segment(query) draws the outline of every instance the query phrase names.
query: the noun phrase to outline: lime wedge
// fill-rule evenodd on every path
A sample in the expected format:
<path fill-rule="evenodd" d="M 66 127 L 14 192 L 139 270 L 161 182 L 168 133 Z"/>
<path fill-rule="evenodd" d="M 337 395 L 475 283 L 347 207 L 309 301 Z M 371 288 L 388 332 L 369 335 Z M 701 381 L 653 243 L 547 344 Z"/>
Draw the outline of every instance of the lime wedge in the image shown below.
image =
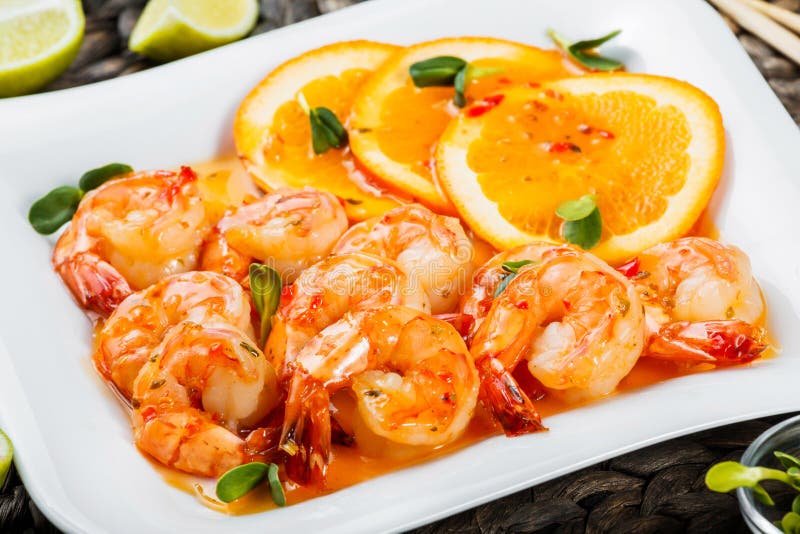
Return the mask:
<path fill-rule="evenodd" d="M 257 0 L 150 0 L 143 11 L 132 32 L 129 42 L 129 48 L 138 53 L 159 61 L 169 61 L 207 50 L 240 39 L 249 33 L 255 25 L 258 14 Z"/>
<path fill-rule="evenodd" d="M 11 465 L 13 456 L 13 448 L 11 442 L 7 436 L 0 429 L 0 488 L 3 487 Z"/>
<path fill-rule="evenodd" d="M 32 92 L 42 88 L 63 72 L 75 58 L 82 40 L 84 29 L 84 17 L 80 0 L 0 0 L 0 97 L 15 96 Z"/>

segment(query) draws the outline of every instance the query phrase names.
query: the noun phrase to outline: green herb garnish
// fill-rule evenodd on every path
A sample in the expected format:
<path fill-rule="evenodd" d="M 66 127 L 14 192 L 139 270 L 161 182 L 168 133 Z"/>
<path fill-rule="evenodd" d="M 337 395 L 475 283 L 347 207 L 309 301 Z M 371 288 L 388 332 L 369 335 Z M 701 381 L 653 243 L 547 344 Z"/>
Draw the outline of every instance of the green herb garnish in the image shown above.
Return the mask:
<path fill-rule="evenodd" d="M 278 474 L 278 466 L 274 463 L 269 465 L 268 475 L 268 481 L 270 488 L 271 497 L 277 506 L 282 507 L 286 505 L 286 497 L 280 480 Z"/>
<path fill-rule="evenodd" d="M 133 168 L 128 165 L 119 163 L 111 163 L 104 166 L 88 171 L 82 175 L 79 181 L 79 187 L 82 191 L 87 192 L 98 187 L 107 181 L 117 176 L 133 172 Z"/>
<path fill-rule="evenodd" d="M 506 288 L 511 281 L 515 278 L 520 268 L 526 265 L 537 263 L 531 260 L 521 260 L 517 261 L 507 261 L 502 264 L 502 268 L 507 274 L 499 284 L 493 295 L 494 298 L 498 297 Z"/>
<path fill-rule="evenodd" d="M 308 114 L 310 122 L 313 149 L 316 155 L 325 153 L 331 148 L 342 148 L 348 143 L 348 133 L 333 111 L 328 108 L 322 106 L 310 108 L 302 93 L 298 95 L 298 102 L 304 111 Z"/>
<path fill-rule="evenodd" d="M 455 90 L 454 103 L 459 107 L 466 106 L 465 88 L 471 80 L 498 74 L 504 71 L 500 67 L 477 67 L 460 58 L 452 56 L 439 56 L 411 64 L 409 68 L 409 73 L 415 86 L 421 88 L 435 86 L 453 86 Z"/>
<path fill-rule="evenodd" d="M 707 472 L 705 479 L 706 486 L 711 490 L 722 493 L 726 493 L 740 487 L 751 489 L 755 499 L 766 505 L 775 506 L 774 502 L 769 494 L 760 483 L 765 480 L 774 480 L 784 483 L 800 493 L 800 460 L 793 456 L 776 450 L 774 454 L 786 469 L 786 471 L 763 467 L 750 467 L 734 461 L 727 461 L 716 464 Z M 786 534 L 800 534 L 800 494 L 793 501 L 791 510 L 783 516 L 782 520 L 774 524 Z"/>
<path fill-rule="evenodd" d="M 593 248 L 599 242 L 602 232 L 602 220 L 595 195 L 584 195 L 578 199 L 564 202 L 557 207 L 555 214 L 566 221 L 563 228 L 563 237 L 568 242 L 577 245 L 586 250 Z"/>
<path fill-rule="evenodd" d="M 29 222 L 38 233 L 46 235 L 54 233 L 64 224 L 72 219 L 84 194 L 89 191 L 98 187 L 113 177 L 132 172 L 132 168 L 125 164 L 113 163 L 102 167 L 88 171 L 82 175 L 79 181 L 79 187 L 67 186 L 61 186 L 54 189 L 31 205 L 28 215 Z"/>
<path fill-rule="evenodd" d="M 548 33 L 552 40 L 574 60 L 585 67 L 593 70 L 602 71 L 612 71 L 624 68 L 624 64 L 617 60 L 599 55 L 594 51 L 598 47 L 617 36 L 622 30 L 616 30 L 606 35 L 596 39 L 584 40 L 573 42 L 557 32 L 551 29 Z"/>
<path fill-rule="evenodd" d="M 460 72 L 467 66 L 467 62 L 461 58 L 450 56 L 439 56 L 414 63 L 409 68 L 409 73 L 415 86 L 421 88 L 435 86 L 453 86 L 456 76 Z"/>
<path fill-rule="evenodd" d="M 251 263 L 249 269 L 249 279 L 252 297 L 260 318 L 259 343 L 263 347 L 271 328 L 271 318 L 277 308 L 279 303 L 282 286 L 280 275 L 273 269 L 265 265 L 258 263 Z"/>
<path fill-rule="evenodd" d="M 221 476 L 217 482 L 216 487 L 216 495 L 222 502 L 229 503 L 234 501 L 242 497 L 254 489 L 260 483 L 267 478 L 270 465 L 260 462 L 251 462 L 251 463 L 240 465 L 228 471 Z"/>

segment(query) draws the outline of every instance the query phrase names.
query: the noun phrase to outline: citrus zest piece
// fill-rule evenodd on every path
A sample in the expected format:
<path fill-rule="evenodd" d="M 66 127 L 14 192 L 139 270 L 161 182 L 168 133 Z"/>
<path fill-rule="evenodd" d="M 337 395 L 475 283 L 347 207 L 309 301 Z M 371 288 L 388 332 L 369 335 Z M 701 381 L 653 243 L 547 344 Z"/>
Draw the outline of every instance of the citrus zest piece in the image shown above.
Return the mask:
<path fill-rule="evenodd" d="M 85 24 L 83 11 L 79 0 L 60 0 L 54 1 L 38 0 L 26 2 L 0 2 L 0 97 L 18 96 L 41 89 L 65 71 L 77 55 L 83 37 Z"/>
<path fill-rule="evenodd" d="M 652 245 L 679 237 L 689 231 L 709 201 L 721 175 L 725 148 L 722 119 L 716 102 L 696 87 L 675 79 L 648 75 L 616 73 L 588 75 L 549 82 L 538 88 L 516 88 L 505 91 L 501 103 L 481 115 L 471 114 L 469 107 L 452 122 L 441 137 L 436 154 L 438 176 L 443 187 L 468 225 L 494 246 L 503 249 L 538 240 L 562 242 L 563 221 L 555 211 L 563 202 L 594 194 L 603 222 L 601 240 L 591 251 L 611 263 L 620 263 Z"/>
<path fill-rule="evenodd" d="M 237 152 L 244 165 L 261 187 L 271 190 L 287 187 L 297 188 L 310 186 L 333 193 L 342 199 L 348 217 L 353 220 L 361 220 L 380 215 L 399 205 L 396 195 L 375 184 L 374 178 L 356 162 L 348 146 L 330 149 L 321 154 L 315 154 L 312 144 L 311 121 L 303 103 L 311 109 L 325 106 L 341 120 L 352 137 L 352 129 L 347 127 L 354 93 L 374 70 L 397 50 L 397 46 L 367 41 L 352 41 L 329 45 L 306 53 L 285 63 L 274 70 L 256 86 L 241 104 L 234 121 L 234 136 Z"/>
<path fill-rule="evenodd" d="M 143 11 L 132 32 L 129 41 L 129 48 L 133 51 L 156 60 L 165 62 L 184 57 L 241 39 L 251 31 L 258 19 L 258 6 L 256 0 L 150 0 Z"/>
<path fill-rule="evenodd" d="M 582 72 L 555 50 L 546 50 L 499 39 L 476 37 L 461 37 L 440 39 L 411 46 L 391 56 L 360 89 L 353 106 L 350 145 L 358 160 L 379 179 L 391 187 L 404 191 L 418 201 L 439 212 L 455 213 L 453 206 L 438 186 L 433 174 L 433 152 L 439 137 L 459 109 L 453 102 L 455 89 L 451 87 L 416 87 L 409 70 L 413 64 L 441 56 L 460 58 L 485 75 L 470 79 L 464 88 L 468 103 L 482 99 L 514 84 L 535 83 Z"/>

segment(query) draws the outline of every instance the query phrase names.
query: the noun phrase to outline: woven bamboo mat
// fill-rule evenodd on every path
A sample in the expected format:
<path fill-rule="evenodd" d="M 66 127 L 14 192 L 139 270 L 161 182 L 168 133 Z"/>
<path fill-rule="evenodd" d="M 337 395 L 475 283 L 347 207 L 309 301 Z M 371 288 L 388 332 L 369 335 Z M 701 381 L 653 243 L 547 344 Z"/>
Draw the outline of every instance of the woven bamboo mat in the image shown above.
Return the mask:
<path fill-rule="evenodd" d="M 416 534 L 525 532 L 536 533 L 591 533 L 622 532 L 626 534 L 683 532 L 700 533 L 729 533 L 746 532 L 734 496 L 712 493 L 704 488 L 703 478 L 708 467 L 720 460 L 737 459 L 755 437 L 790 414 L 730 425 L 680 438 L 630 453 L 467 511 L 417 530 Z M 47 89 L 53 90 L 76 86 L 125 75 L 151 67 L 153 63 L 128 51 L 125 45 L 145 0 L 82 0 L 87 16 L 86 34 L 78 57 L 68 71 Z M 731 20 L 726 21 L 796 122 L 800 122 L 800 73 L 797 67 L 757 38 L 744 32 Z M 0 532 L 58 532 L 33 505 L 14 470 L 0 493 Z M 261 14 L 253 35 L 353 4 L 359 0 L 260 0 Z M 777 0 L 776 4 L 800 12 L 800 0 Z"/>

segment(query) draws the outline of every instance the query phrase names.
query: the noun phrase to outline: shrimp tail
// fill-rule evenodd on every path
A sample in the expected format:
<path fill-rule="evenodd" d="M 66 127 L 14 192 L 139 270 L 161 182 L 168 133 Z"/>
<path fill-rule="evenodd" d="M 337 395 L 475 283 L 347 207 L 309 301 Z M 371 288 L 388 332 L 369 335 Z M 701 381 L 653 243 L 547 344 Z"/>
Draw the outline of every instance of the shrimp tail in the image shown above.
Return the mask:
<path fill-rule="evenodd" d="M 302 370 L 298 370 L 294 374 L 291 383 L 285 411 L 285 417 L 279 447 L 288 457 L 286 464 L 287 473 L 292 480 L 303 485 L 311 483 L 323 485 L 331 452 L 331 423 L 329 407 L 329 395 L 323 384 Z"/>
<path fill-rule="evenodd" d="M 55 266 L 62 278 L 82 307 L 95 312 L 103 317 L 107 317 L 115 310 L 119 303 L 132 293 L 132 289 L 126 280 L 114 267 L 94 254 L 88 253 L 81 253 Z"/>
<path fill-rule="evenodd" d="M 675 322 L 662 326 L 650 340 L 645 355 L 653 358 L 692 363 L 709 363 L 719 366 L 742 364 L 752 361 L 759 357 L 766 347 L 764 329 L 740 320 L 723 320 L 719 321 L 690 322 L 686 321 Z"/>
<path fill-rule="evenodd" d="M 541 418 L 532 402 L 509 372 L 501 365 L 492 358 L 486 358 L 476 363 L 481 381 L 481 395 L 485 403 L 489 405 L 494 415 L 501 424 L 507 437 L 548 430 L 541 422 Z"/>

